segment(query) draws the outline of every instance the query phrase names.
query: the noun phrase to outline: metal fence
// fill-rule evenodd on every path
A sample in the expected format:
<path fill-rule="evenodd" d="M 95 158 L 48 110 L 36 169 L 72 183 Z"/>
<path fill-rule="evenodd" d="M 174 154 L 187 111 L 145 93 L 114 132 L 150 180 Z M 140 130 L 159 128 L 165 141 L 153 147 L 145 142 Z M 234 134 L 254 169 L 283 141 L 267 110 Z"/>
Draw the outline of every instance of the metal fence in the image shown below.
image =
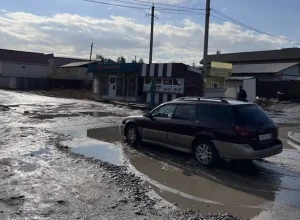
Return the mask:
<path fill-rule="evenodd" d="M 259 97 L 272 98 L 277 98 L 277 96 L 278 92 L 283 93 L 285 99 L 300 99 L 300 81 L 296 80 L 292 80 L 290 81 L 257 81 L 257 96 Z"/>

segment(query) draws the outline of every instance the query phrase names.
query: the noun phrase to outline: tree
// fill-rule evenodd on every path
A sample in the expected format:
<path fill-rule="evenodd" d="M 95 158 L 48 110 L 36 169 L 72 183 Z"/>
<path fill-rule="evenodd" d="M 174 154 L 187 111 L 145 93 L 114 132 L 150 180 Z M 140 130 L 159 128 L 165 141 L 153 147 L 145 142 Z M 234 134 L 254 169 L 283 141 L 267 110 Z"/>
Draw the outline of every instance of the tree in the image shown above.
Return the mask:
<path fill-rule="evenodd" d="M 98 61 L 99 59 L 101 63 L 104 64 L 109 60 L 103 56 L 99 54 L 96 54 L 96 58 Z"/>
<path fill-rule="evenodd" d="M 122 56 L 117 58 L 117 63 L 126 63 L 126 59 Z"/>
<path fill-rule="evenodd" d="M 144 61 L 141 57 L 139 61 L 138 62 L 138 63 L 143 64 L 144 64 Z"/>
<path fill-rule="evenodd" d="M 137 61 L 136 60 L 132 60 L 132 63 L 137 63 Z"/>

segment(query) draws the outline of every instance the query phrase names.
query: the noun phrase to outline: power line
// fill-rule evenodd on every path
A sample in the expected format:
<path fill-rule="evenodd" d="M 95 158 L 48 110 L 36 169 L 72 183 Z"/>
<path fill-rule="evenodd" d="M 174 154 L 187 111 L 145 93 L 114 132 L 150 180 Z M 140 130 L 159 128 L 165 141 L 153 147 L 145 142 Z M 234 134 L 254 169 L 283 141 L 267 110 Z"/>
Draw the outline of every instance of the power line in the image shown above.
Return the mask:
<path fill-rule="evenodd" d="M 256 32 L 262 34 L 266 35 L 279 39 L 289 42 L 300 42 L 298 41 L 297 41 L 283 37 L 271 34 L 264 31 L 258 29 L 245 24 L 234 19 L 216 10 L 212 9 L 212 12 L 216 14 L 217 14 L 217 16 L 213 15 L 210 16 L 229 22 L 233 24 L 238 25 L 245 28 Z M 219 17 L 220 16 L 222 17 Z"/>
<path fill-rule="evenodd" d="M 156 10 L 164 10 L 177 11 L 192 12 L 190 11 L 195 12 L 195 10 L 206 10 L 204 9 L 191 9 L 193 8 L 186 10 L 187 9 L 183 10 L 180 10 L 172 8 L 158 7 L 160 8 L 156 8 Z M 146 3 L 141 3 L 128 1 L 122 0 L 112 0 L 114 1 L 121 2 L 129 4 L 137 5 L 141 6 L 152 7 L 152 5 L 147 5 L 150 4 L 151 4 L 153 3 L 144 4 Z M 154 5 L 156 4 L 155 2 Z"/>
<path fill-rule="evenodd" d="M 181 12 L 183 13 L 179 12 L 175 12 L 163 11 L 156 10 L 163 14 L 166 13 L 170 14 L 183 15 L 197 15 L 197 16 L 201 15 L 205 15 L 205 13 L 185 13 Z"/>
<path fill-rule="evenodd" d="M 194 8 L 182 6 L 179 6 L 167 4 L 159 3 L 152 2 L 141 0 L 130 0 L 132 1 L 146 3 L 153 5 L 153 4 L 157 5 L 168 6 L 166 7 L 180 8 L 184 9 L 199 10 L 204 10 L 206 9 Z"/>
<path fill-rule="evenodd" d="M 190 43 L 201 29 L 199 28 L 197 31 L 188 42 L 177 56 L 174 60 L 175 62 L 178 58 Z"/>
<path fill-rule="evenodd" d="M 85 0 L 83 1 L 95 3 L 108 5 L 122 7 L 126 8 L 139 9 L 150 9 L 148 8 L 137 7 L 133 6 L 121 5 L 109 3 L 99 1 L 91 0 Z"/>
<path fill-rule="evenodd" d="M 114 0 L 112 1 L 116 1 L 130 4 L 143 6 L 150 7 L 152 6 L 150 5 L 148 5 L 140 3 L 131 2 L 123 0 Z"/>
<path fill-rule="evenodd" d="M 197 13 L 197 11 L 201 10 L 206 10 L 204 9 L 199 9 L 196 11 L 194 10 L 189 10 L 191 9 L 187 10 L 176 9 L 162 8 L 157 8 L 157 10 L 164 11 L 171 11 L 186 12 L 192 12 Z"/>

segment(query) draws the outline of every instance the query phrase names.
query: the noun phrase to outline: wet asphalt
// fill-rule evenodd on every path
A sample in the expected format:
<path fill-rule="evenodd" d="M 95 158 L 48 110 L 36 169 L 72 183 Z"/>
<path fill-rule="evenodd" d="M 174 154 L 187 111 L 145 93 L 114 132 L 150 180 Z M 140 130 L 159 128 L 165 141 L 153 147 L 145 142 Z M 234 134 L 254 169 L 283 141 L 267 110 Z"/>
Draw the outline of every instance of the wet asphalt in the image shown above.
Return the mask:
<path fill-rule="evenodd" d="M 127 146 L 118 132 L 118 125 L 124 116 L 141 114 L 144 112 L 125 107 L 72 99 L 59 99 L 34 95 L 29 93 L 21 93 L 4 91 L 0 91 L 0 103 L 10 107 L 9 115 L 2 115 L 0 163 L 3 170 L 1 176 L 3 189 L 0 195 L 0 217 L 32 217 L 64 216 L 70 208 L 65 202 L 63 194 L 69 191 L 59 189 L 63 186 L 54 182 L 59 181 L 67 182 L 74 181 L 78 183 L 68 187 L 74 190 L 74 196 L 67 195 L 67 203 L 77 198 L 90 201 L 90 192 L 87 188 L 77 195 L 79 185 L 89 178 L 95 183 L 85 185 L 96 187 L 105 185 L 94 180 L 94 175 L 106 175 L 103 170 L 91 163 L 68 157 L 68 153 L 53 150 L 50 146 L 53 139 L 60 140 L 60 144 L 69 147 L 71 152 L 77 155 L 83 155 L 87 158 L 92 158 L 125 168 L 143 180 L 151 189 L 148 193 L 161 202 L 160 209 L 193 209 L 198 210 L 202 213 L 211 213 L 228 212 L 246 219 L 299 219 L 300 213 L 300 153 L 288 139 L 287 134 L 290 130 L 296 129 L 300 123 L 297 112 L 300 106 L 293 104 L 278 105 L 268 109 L 268 113 L 280 126 L 279 134 L 284 144 L 284 152 L 279 155 L 250 163 L 223 161 L 219 167 L 212 170 L 202 167 L 189 155 L 165 149 L 158 146 L 143 144 L 135 148 Z M 85 203 L 70 207 L 79 210 L 88 209 L 91 213 L 94 208 L 117 200 L 124 195 L 116 193 L 111 198 L 101 202 L 91 201 L 91 207 Z M 118 215 L 130 219 L 137 218 L 134 207 L 122 207 L 122 210 L 110 212 L 105 209 L 99 209 L 100 213 L 107 212 L 106 216 Z M 33 189 L 17 183 L 23 177 Z M 49 184 L 51 195 L 47 191 L 47 184 L 44 179 L 44 173 L 52 184 Z M 97 196 L 108 190 L 104 188 L 97 191 L 93 196 L 95 201 Z M 9 192 L 15 182 L 14 194 L 5 195 L 4 191 Z M 77 212 L 70 219 L 81 219 L 82 215 Z M 45 171 L 49 165 L 56 168 L 49 173 Z M 35 157 L 42 157 L 44 162 L 35 162 Z M 52 215 L 50 211 L 59 209 L 58 213 Z M 167 216 L 161 218 L 156 212 L 157 219 L 167 219 Z M 80 173 L 81 177 L 77 179 L 76 172 Z M 43 203 L 42 209 L 37 203 Z M 53 208 L 52 200 L 56 201 Z M 100 216 L 98 211 L 94 216 Z M 92 219 L 86 213 L 87 219 Z M 17 174 L 13 167 L 17 167 Z M 74 168 L 81 165 L 80 169 Z M 34 190 L 43 191 L 38 193 Z M 8 182 L 4 185 L 6 178 Z"/>

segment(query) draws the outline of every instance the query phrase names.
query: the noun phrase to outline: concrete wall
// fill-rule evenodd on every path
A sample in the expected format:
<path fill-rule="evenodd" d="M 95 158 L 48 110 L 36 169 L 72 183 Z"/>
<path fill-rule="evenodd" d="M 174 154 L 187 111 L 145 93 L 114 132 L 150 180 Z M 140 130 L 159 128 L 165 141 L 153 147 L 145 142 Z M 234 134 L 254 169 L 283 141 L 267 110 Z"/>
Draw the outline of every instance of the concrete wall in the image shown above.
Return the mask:
<path fill-rule="evenodd" d="M 1 65 L 1 75 L 4 76 L 24 77 L 44 78 L 48 77 L 47 76 L 47 65 L 40 65 L 32 64 L 18 63 L 2 62 Z"/>
<path fill-rule="evenodd" d="M 282 72 L 282 80 L 300 80 L 300 67 L 299 65 L 295 65 L 295 66 L 289 68 L 283 71 Z"/>
<path fill-rule="evenodd" d="M 87 80 L 92 80 L 93 78 L 93 74 L 91 73 L 87 74 L 87 68 L 85 67 L 73 67 L 71 68 L 56 68 L 54 73 L 52 77 L 52 78 L 57 79 L 70 79 Z"/>
<path fill-rule="evenodd" d="M 299 70 L 299 66 L 297 65 L 291 67 L 287 69 L 286 69 L 283 71 L 282 72 L 283 74 L 290 75 L 300 76 Z"/>
<path fill-rule="evenodd" d="M 253 102 L 255 101 L 256 97 L 256 78 L 252 78 L 254 79 L 240 80 L 230 80 L 226 81 L 225 85 L 227 89 L 225 93 L 225 97 L 230 97 L 237 98 L 237 94 L 239 91 L 239 86 L 242 85 L 244 89 L 247 93 L 247 100 Z"/>
<path fill-rule="evenodd" d="M 53 58 L 49 58 L 47 59 L 49 64 L 48 63 L 47 70 L 47 74 L 49 78 L 52 78 L 54 74 L 54 68 L 55 70 L 54 65 L 54 58 L 52 57 Z"/>
<path fill-rule="evenodd" d="M 251 102 L 254 102 L 256 99 L 256 78 L 252 78 L 254 79 L 248 79 L 243 81 L 243 87 L 244 89 L 247 93 L 247 100 Z"/>
<path fill-rule="evenodd" d="M 244 83 L 241 81 L 226 81 L 225 84 L 226 91 L 225 93 L 225 97 L 229 97 L 236 98 L 237 96 L 238 91 L 238 87 Z"/>

